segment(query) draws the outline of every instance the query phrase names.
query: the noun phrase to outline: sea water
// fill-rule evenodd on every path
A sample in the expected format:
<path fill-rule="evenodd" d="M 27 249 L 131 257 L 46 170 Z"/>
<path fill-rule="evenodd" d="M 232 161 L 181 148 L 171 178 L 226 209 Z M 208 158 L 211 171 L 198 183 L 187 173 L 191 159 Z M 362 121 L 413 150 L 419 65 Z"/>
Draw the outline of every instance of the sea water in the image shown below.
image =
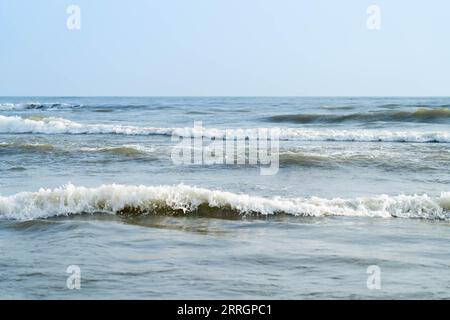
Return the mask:
<path fill-rule="evenodd" d="M 94 97 L 1 97 L 0 105 L 0 297 L 5 298 L 154 298 L 274 298 L 279 299 L 312 298 L 450 298 L 450 98 L 254 97 Z M 279 168 L 274 175 L 261 175 L 260 166 L 248 164 L 205 164 L 181 165 L 172 160 L 177 138 L 195 137 L 195 122 L 203 124 L 202 138 L 225 139 L 226 129 L 279 129 L 279 146 L 276 152 Z M 70 265 L 79 270 L 79 286 L 73 289 L 68 282 L 72 275 Z M 375 277 L 377 286 L 370 285 Z"/>

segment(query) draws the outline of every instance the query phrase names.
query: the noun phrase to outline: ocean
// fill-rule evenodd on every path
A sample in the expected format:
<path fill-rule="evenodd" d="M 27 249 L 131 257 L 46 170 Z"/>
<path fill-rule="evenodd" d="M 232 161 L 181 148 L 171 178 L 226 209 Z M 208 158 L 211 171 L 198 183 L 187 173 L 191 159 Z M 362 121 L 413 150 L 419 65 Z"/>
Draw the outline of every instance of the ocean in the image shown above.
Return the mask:
<path fill-rule="evenodd" d="M 417 299 L 450 298 L 450 98 L 415 97 L 0 97 L 0 297 L 6 299 L 362 299 Z M 270 139 L 270 159 L 277 169 L 268 174 L 262 174 L 262 163 L 205 162 L 181 163 L 174 161 L 174 147 L 195 137 L 204 143 L 227 144 L 227 131 L 244 129 L 243 144 L 252 141 L 247 133 L 263 129 L 276 131 L 278 137 Z M 236 157 L 249 155 L 248 150 L 236 148 Z"/>

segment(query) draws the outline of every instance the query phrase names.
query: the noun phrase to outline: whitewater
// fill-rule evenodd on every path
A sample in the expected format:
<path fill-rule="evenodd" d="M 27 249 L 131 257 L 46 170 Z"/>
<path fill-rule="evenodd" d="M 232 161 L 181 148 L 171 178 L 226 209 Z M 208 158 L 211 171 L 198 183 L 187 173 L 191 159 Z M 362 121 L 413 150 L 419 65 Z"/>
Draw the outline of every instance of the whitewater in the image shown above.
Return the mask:
<path fill-rule="evenodd" d="M 19 134 L 29 133 L 32 134 L 111 134 L 134 135 L 157 135 L 189 137 L 193 137 L 199 135 L 195 128 L 172 128 L 142 127 L 121 125 L 105 124 L 82 124 L 62 118 L 51 117 L 39 118 L 23 118 L 16 116 L 11 117 L 5 116 L 0 116 L 0 133 Z M 312 129 L 280 128 L 280 139 L 287 140 L 310 141 L 349 141 L 410 142 L 425 143 L 429 142 L 444 143 L 450 143 L 450 131 L 413 131 L 371 130 L 337 130 L 327 129 L 323 130 Z M 226 138 L 226 130 L 215 128 L 205 128 L 201 133 L 203 137 L 210 138 L 214 137 L 222 139 Z M 252 134 L 257 133 L 258 128 L 248 129 L 248 132 L 242 137 L 247 138 Z"/>
<path fill-rule="evenodd" d="M 440 197 L 430 197 L 426 195 L 400 195 L 394 196 L 382 195 L 373 197 L 349 199 L 296 198 L 291 199 L 279 197 L 266 198 L 181 185 L 175 186 L 142 186 L 104 185 L 97 188 L 78 187 L 69 184 L 63 187 L 55 189 L 41 189 L 36 192 L 25 192 L 6 197 L 0 197 L 0 218 L 24 220 L 81 214 L 107 213 L 112 214 L 185 214 L 196 213 L 203 206 L 211 210 L 218 210 L 231 211 L 238 215 L 263 215 L 286 214 L 297 216 L 346 216 L 377 217 L 386 218 L 391 217 L 437 219 L 441 220 L 450 218 L 450 192 L 443 192 Z"/>

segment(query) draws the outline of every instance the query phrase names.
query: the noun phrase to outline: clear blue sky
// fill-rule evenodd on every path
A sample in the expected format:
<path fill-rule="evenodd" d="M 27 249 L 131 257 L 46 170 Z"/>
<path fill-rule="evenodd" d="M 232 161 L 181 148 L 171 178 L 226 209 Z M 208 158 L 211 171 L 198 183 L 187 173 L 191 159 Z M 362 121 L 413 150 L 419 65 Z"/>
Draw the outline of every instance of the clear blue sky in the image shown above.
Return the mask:
<path fill-rule="evenodd" d="M 450 95 L 450 0 L 392 0 L 369 1 L 363 0 L 214 0 L 38 0 L 0 0 L 0 95 L 100 96 L 107 95 L 173 96 L 256 95 L 332 96 L 337 95 L 422 95 L 427 96 Z M 366 29 L 366 8 L 373 3 L 381 7 L 381 30 L 375 31 Z M 71 3 L 81 7 L 81 30 L 71 31 L 66 28 L 66 9 Z"/>

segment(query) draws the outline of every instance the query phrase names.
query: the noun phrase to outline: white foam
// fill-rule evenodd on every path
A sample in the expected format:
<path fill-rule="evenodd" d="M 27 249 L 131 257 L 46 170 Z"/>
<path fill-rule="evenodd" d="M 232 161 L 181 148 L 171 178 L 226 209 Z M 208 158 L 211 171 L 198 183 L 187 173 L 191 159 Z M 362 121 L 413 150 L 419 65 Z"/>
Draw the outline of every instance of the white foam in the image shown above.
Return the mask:
<path fill-rule="evenodd" d="M 0 197 L 0 219 L 10 219 L 25 220 L 69 215 L 74 214 L 106 213 L 115 214 L 126 208 L 137 208 L 141 214 L 151 214 L 154 209 L 162 209 L 167 208 L 188 213 L 194 211 L 201 205 L 206 205 L 211 208 L 231 209 L 238 214 L 257 213 L 264 215 L 270 215 L 281 213 L 297 216 L 343 216 L 392 217 L 436 219 L 448 219 L 450 207 L 450 192 L 442 193 L 440 197 L 431 197 L 427 195 L 400 195 L 394 196 L 382 195 L 371 197 L 348 199 L 325 199 L 316 197 L 306 198 L 283 198 L 279 197 L 267 198 L 194 187 L 184 185 L 168 186 L 142 186 L 106 185 L 96 188 L 77 187 L 71 184 L 57 189 L 41 189 L 37 192 L 24 192 L 9 196 Z"/>
<path fill-rule="evenodd" d="M 402 131 L 380 130 L 367 130 L 363 129 L 355 130 L 344 130 L 322 129 L 324 130 L 310 129 L 284 128 L 280 136 L 288 139 L 306 141 L 345 141 L 368 142 L 411 142 L 420 143 L 431 142 L 450 143 L 450 131 Z"/>
<path fill-rule="evenodd" d="M 0 133 L 23 133 L 46 134 L 113 134 L 136 135 L 148 135 L 153 134 L 170 135 L 173 129 L 157 128 L 147 128 L 128 126 L 105 124 L 82 124 L 61 118 L 53 117 L 38 119 L 28 119 L 15 116 L 0 116 Z"/>
<path fill-rule="evenodd" d="M 0 106 L 0 110 L 10 110 L 21 109 L 21 107 L 19 107 L 16 105 L 12 103 L 1 103 Z"/>
<path fill-rule="evenodd" d="M 169 136 L 173 135 L 185 137 L 203 136 L 209 138 L 215 137 L 220 139 L 226 137 L 226 131 L 222 129 L 210 128 L 204 128 L 200 131 L 193 127 L 179 128 L 143 127 L 107 124 L 83 124 L 61 118 L 53 117 L 38 119 L 29 119 L 16 116 L 0 116 L 0 133 L 64 134 L 111 134 L 134 135 L 165 135 Z M 280 128 L 279 134 L 280 139 L 285 140 L 312 141 L 332 141 L 383 142 L 409 142 L 422 143 L 431 142 L 450 143 L 450 131 L 403 131 L 381 130 L 364 130 L 366 129 L 351 130 L 315 129 L 293 128 Z M 251 129 L 244 134 L 244 138 L 256 133 L 256 129 Z"/>

